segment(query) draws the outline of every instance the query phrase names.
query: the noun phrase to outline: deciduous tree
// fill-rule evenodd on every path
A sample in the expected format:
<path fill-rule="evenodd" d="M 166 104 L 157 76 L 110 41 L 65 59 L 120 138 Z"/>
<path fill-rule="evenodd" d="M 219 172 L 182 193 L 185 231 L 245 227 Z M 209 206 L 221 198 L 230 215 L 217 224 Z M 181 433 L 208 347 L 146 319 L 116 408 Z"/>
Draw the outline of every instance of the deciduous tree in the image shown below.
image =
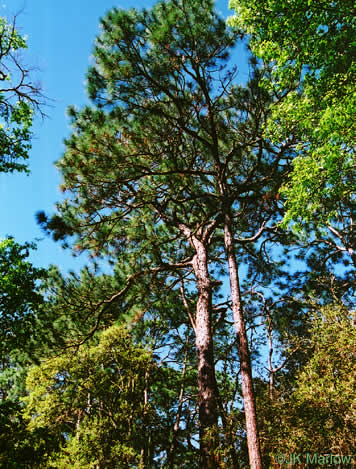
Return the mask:
<path fill-rule="evenodd" d="M 264 84 L 269 88 L 274 87 L 285 92 L 285 97 L 277 106 L 267 127 L 269 135 L 278 140 L 285 138 L 292 132 L 299 136 L 299 155 L 294 164 L 294 170 L 289 181 L 284 187 L 284 193 L 287 197 L 287 211 L 285 222 L 293 221 L 301 224 L 311 222 L 327 225 L 342 244 L 344 250 L 352 255 L 352 238 L 353 224 L 350 210 L 354 203 L 352 196 L 354 171 L 354 120 L 352 116 L 355 108 L 354 84 L 355 80 L 354 45 L 354 6 L 352 1 L 335 2 L 314 0 L 306 2 L 302 0 L 287 3 L 279 0 L 260 1 L 230 0 L 230 6 L 237 12 L 228 22 L 250 36 L 250 45 L 254 53 L 272 66 L 272 80 Z"/>
<path fill-rule="evenodd" d="M 21 398 L 25 393 L 25 380 L 28 368 L 32 364 L 38 359 L 40 349 L 45 348 L 45 332 L 48 325 L 45 321 L 42 308 L 44 301 L 39 288 L 45 274 L 45 270 L 34 267 L 28 260 L 30 249 L 35 247 L 29 243 L 22 245 L 18 244 L 11 237 L 0 241 L 0 359 L 0 466 L 8 468 L 25 468 L 30 464 L 36 462 L 51 445 L 51 441 L 45 433 L 41 431 L 30 433 L 26 428 L 26 424 L 23 419 Z"/>
<path fill-rule="evenodd" d="M 34 111 L 42 112 L 40 107 L 43 103 L 43 98 L 39 85 L 33 82 L 30 68 L 23 63 L 21 53 L 27 46 L 25 38 L 21 36 L 16 27 L 16 17 L 11 21 L 4 17 L 0 17 L 0 120 L 0 172 L 28 171 L 26 162 L 31 145 L 31 128 Z"/>
<path fill-rule="evenodd" d="M 144 429 L 151 424 L 154 409 L 145 397 L 150 386 L 146 379 L 151 378 L 154 366 L 150 353 L 132 343 L 132 339 L 124 327 L 112 326 L 102 333 L 98 341 L 96 337 L 77 350 L 72 348 L 59 356 L 47 359 L 41 365 L 30 370 L 27 380 L 28 397 L 23 399 L 27 401 L 26 411 L 30 429 L 48 428 L 62 446 L 60 450 L 45 461 L 45 467 L 64 467 L 79 462 L 81 467 L 108 465 L 112 467 L 128 466 L 139 467 L 141 458 L 141 465 L 151 465 L 148 458 L 139 451 L 146 446 Z"/>

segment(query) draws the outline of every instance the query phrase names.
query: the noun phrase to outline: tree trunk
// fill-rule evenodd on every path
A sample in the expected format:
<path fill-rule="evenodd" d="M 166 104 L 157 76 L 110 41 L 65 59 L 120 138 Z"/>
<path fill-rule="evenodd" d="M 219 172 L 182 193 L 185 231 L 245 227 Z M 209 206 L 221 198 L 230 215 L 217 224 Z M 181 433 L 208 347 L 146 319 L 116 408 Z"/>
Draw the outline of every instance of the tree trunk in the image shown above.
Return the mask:
<path fill-rule="evenodd" d="M 186 341 L 184 357 L 183 369 L 182 374 L 182 380 L 179 395 L 177 412 L 173 429 L 171 442 L 168 457 L 168 465 L 169 469 L 174 469 L 174 465 L 175 453 L 180 425 L 181 417 L 183 409 L 185 386 L 185 378 L 187 362 L 187 345 L 188 341 Z"/>
<path fill-rule="evenodd" d="M 268 361 L 269 377 L 269 397 L 272 402 L 273 397 L 274 387 L 274 375 L 275 371 L 273 368 L 272 355 L 273 357 L 273 349 L 272 328 L 272 322 L 270 316 L 268 318 L 267 331 L 269 347 Z"/>
<path fill-rule="evenodd" d="M 218 467 L 215 450 L 218 446 L 217 425 L 218 424 L 216 386 L 213 345 L 211 326 L 212 286 L 208 270 L 207 255 L 206 248 L 203 243 L 195 238 L 193 242 L 196 252 L 193 262 L 193 267 L 197 281 L 198 295 L 195 324 L 196 342 L 198 361 L 198 397 L 200 432 L 200 460 L 201 468 L 208 469 L 214 469 Z"/>
<path fill-rule="evenodd" d="M 250 466 L 251 469 L 262 469 L 260 446 L 259 442 L 256 413 L 252 377 L 251 363 L 246 330 L 243 316 L 237 264 L 233 241 L 231 218 L 228 214 L 225 215 L 224 234 L 225 247 L 228 262 L 231 294 L 233 318 L 238 340 L 238 350 L 240 361 L 242 387 L 246 424 L 247 441 Z"/>
<path fill-rule="evenodd" d="M 142 447 L 140 453 L 140 458 L 139 469 L 143 469 L 146 467 L 151 467 L 148 463 L 149 456 L 150 450 L 149 446 L 150 440 L 150 433 L 147 422 L 147 409 L 149 401 L 148 395 L 149 377 L 149 373 L 146 369 L 145 376 L 143 398 L 143 405 L 144 403 L 143 412 L 143 425 L 142 430 L 144 437 Z"/>

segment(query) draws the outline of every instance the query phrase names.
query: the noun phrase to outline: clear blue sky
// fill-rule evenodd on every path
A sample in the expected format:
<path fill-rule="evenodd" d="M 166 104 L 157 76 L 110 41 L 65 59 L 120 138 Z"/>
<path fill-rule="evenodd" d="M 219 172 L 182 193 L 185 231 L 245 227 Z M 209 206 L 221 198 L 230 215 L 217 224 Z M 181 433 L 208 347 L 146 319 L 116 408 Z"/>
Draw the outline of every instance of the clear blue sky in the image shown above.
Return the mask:
<path fill-rule="evenodd" d="M 86 102 L 85 78 L 94 39 L 98 32 L 99 19 L 113 6 L 125 8 L 148 8 L 155 3 L 151 0 L 130 0 L 116 2 L 112 0 L 4 0 L 0 2 L 0 14 L 7 17 L 20 12 L 17 22 L 21 35 L 28 35 L 28 48 L 23 59 L 26 64 L 31 64 L 39 69 L 36 74 L 42 86 L 44 94 L 52 100 L 51 105 L 44 110 L 48 116 L 42 121 L 38 119 L 34 127 L 33 145 L 30 156 L 30 175 L 16 174 L 0 174 L 0 239 L 10 234 L 20 243 L 41 238 L 37 243 L 38 249 L 31 257 L 32 262 L 37 266 L 59 265 L 62 271 L 77 269 L 86 262 L 84 257 L 73 258 L 69 251 L 63 251 L 60 245 L 45 237 L 36 223 L 34 215 L 40 209 L 52 214 L 56 202 L 61 196 L 58 190 L 60 176 L 52 163 L 60 158 L 64 149 L 63 140 L 70 132 L 66 111 L 67 107 L 73 104 L 80 107 Z M 245 55 L 242 47 L 235 52 L 236 63 L 240 68 L 240 80 L 245 81 L 247 72 Z M 218 0 L 216 4 L 218 11 L 225 17 L 232 13 L 228 11 L 228 0 Z"/>

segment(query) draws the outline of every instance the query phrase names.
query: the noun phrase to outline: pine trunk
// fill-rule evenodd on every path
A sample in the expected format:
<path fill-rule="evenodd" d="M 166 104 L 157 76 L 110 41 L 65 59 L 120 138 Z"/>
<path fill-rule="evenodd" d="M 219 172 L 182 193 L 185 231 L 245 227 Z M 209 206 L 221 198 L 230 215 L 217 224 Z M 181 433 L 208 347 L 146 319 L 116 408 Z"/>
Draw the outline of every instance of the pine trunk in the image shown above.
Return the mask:
<path fill-rule="evenodd" d="M 232 228 L 231 219 L 229 215 L 225 215 L 224 238 L 229 270 L 233 318 L 238 340 L 238 349 L 240 361 L 240 368 L 246 424 L 247 441 L 250 466 L 251 469 L 262 469 L 261 456 L 258 432 L 256 412 L 253 387 L 251 363 L 245 324 L 243 316 L 238 271 L 233 241 Z"/>
<path fill-rule="evenodd" d="M 216 430 L 218 425 L 216 386 L 214 362 L 213 343 L 211 327 L 212 287 L 208 269 L 206 248 L 201 241 L 196 240 L 194 241 L 196 252 L 193 265 L 197 281 L 198 295 L 195 326 L 196 331 L 196 344 L 198 360 L 198 397 L 200 432 L 200 449 L 201 467 L 205 469 L 216 469 L 218 466 L 215 449 L 218 447 L 218 439 Z"/>

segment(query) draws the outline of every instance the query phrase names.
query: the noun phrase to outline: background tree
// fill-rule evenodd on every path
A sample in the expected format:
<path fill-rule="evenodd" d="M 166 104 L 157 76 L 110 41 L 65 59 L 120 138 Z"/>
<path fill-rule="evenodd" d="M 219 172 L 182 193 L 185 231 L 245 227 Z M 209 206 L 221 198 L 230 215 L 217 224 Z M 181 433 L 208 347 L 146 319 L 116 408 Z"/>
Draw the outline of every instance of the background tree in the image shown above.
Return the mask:
<path fill-rule="evenodd" d="M 71 464 L 80 462 L 81 467 L 101 466 L 120 467 L 126 465 L 139 468 L 141 458 L 140 449 L 145 447 L 143 427 L 147 427 L 150 423 L 154 410 L 146 398 L 147 376 L 151 376 L 153 372 L 151 355 L 143 349 L 134 345 L 129 335 L 123 327 L 113 326 L 102 333 L 99 340 L 93 340 L 78 350 L 70 349 L 66 354 L 47 360 L 39 367 L 31 369 L 27 379 L 27 385 L 30 392 L 27 402 L 26 413 L 30 419 L 29 428 L 47 428 L 56 433 L 57 441 L 62 442 L 62 449 L 46 463 L 46 467 L 66 467 Z M 147 460 L 141 460 L 142 465 L 151 465 Z"/>
<path fill-rule="evenodd" d="M 2 371 L 3 385 L 0 396 L 4 399 L 12 397 L 11 387 L 7 388 L 6 381 L 13 384 L 22 367 L 31 361 L 30 357 L 37 344 L 38 337 L 33 337 L 33 333 L 40 318 L 39 310 L 43 302 L 43 298 L 39 290 L 39 280 L 44 278 L 45 270 L 35 268 L 27 259 L 29 251 L 34 246 L 29 244 L 21 246 L 12 239 L 8 238 L 0 242 L 0 267 L 1 271 L 0 286 L 0 306 Z"/>
<path fill-rule="evenodd" d="M 106 275 L 94 277 L 86 268 L 78 279 L 73 275 L 63 278 L 56 273 L 50 281 L 51 287 L 47 307 L 51 313 L 57 341 L 52 346 L 52 350 L 43 356 L 43 365 L 29 375 L 43 376 L 44 383 L 42 388 L 38 380 L 28 385 L 30 405 L 26 406 L 26 413 L 34 422 L 35 415 L 39 417 L 31 427 L 32 431 L 48 431 L 57 444 L 50 456 L 43 459 L 43 464 L 49 467 L 68 464 L 72 460 L 80 459 L 82 465 L 93 464 L 98 453 L 87 449 L 91 438 L 102 441 L 99 465 L 108 461 L 115 467 L 120 467 L 125 461 L 133 467 L 165 467 L 180 458 L 191 467 L 197 467 L 197 450 L 190 440 L 195 439 L 198 431 L 196 412 L 196 357 L 191 345 L 192 333 L 187 327 L 188 318 L 175 294 L 165 285 L 147 291 L 148 300 L 140 305 L 138 296 L 131 312 L 127 295 L 111 303 L 105 302 L 108 293 L 117 280 Z M 115 357 L 121 357 L 121 366 L 130 366 L 131 353 L 125 344 L 121 344 L 118 335 L 131 343 L 134 348 L 154 351 L 152 365 L 145 364 L 140 370 L 143 388 L 137 385 L 136 394 L 131 390 L 131 383 L 126 372 L 120 368 L 116 374 L 107 371 L 117 366 Z M 138 423 L 130 434 L 122 429 L 129 424 L 125 421 L 114 430 L 115 424 L 128 413 L 132 405 L 138 410 L 143 406 L 151 411 L 146 414 L 137 414 Z M 49 406 L 43 404 L 43 394 L 48 388 L 48 380 L 60 375 L 66 377 L 48 398 Z M 89 387 L 93 396 L 91 420 L 86 421 L 87 393 Z M 107 335 L 114 336 L 110 346 L 99 346 Z M 80 416 L 81 436 L 76 436 L 79 431 L 74 413 Z M 123 452 L 110 453 L 113 446 L 121 445 Z M 58 425 L 59 412 L 64 417 L 63 425 Z M 128 392 L 118 392 L 122 387 L 127 385 Z M 53 405 L 53 399 L 61 402 L 57 407 Z M 142 282 L 138 287 L 142 290 L 146 287 Z M 125 454 L 124 447 L 133 449 Z M 71 435 L 69 443 L 69 436 L 63 441 L 63 435 Z M 131 402 L 135 395 L 139 400 Z M 100 353 L 105 349 L 105 358 Z M 101 317 L 100 326 L 97 318 Z"/>
<path fill-rule="evenodd" d="M 300 141 L 298 148 L 300 154 L 294 163 L 294 170 L 288 183 L 284 188 L 284 193 L 287 197 L 287 211 L 285 222 L 291 221 L 320 223 L 329 228 L 343 250 L 353 255 L 352 216 L 350 212 L 354 203 L 352 196 L 352 182 L 354 171 L 354 121 L 352 117 L 355 101 L 353 86 L 355 75 L 353 35 L 354 31 L 354 20 L 353 3 L 349 1 L 340 2 L 316 1 L 303 2 L 302 0 L 287 4 L 281 1 L 249 1 L 231 0 L 230 5 L 237 12 L 228 22 L 250 36 L 250 45 L 254 53 L 268 63 L 273 63 L 271 81 L 265 85 L 282 90 L 292 89 L 276 107 L 268 126 L 268 133 L 275 139 L 282 140 L 292 132 L 298 135 Z"/>
<path fill-rule="evenodd" d="M 0 465 L 7 468 L 25 467 L 39 460 L 44 452 L 51 447 L 51 440 L 45 432 L 39 431 L 32 433 L 26 429 L 26 424 L 23 419 L 21 398 L 26 394 L 25 381 L 28 368 L 34 363 L 46 346 L 46 330 L 51 320 L 46 321 L 43 306 L 44 300 L 40 290 L 40 282 L 45 278 L 45 271 L 34 267 L 28 260 L 30 249 L 34 247 L 30 244 L 20 245 L 11 238 L 0 241 L 0 328 L 1 332 L 0 349 L 1 362 L 0 370 Z"/>
<path fill-rule="evenodd" d="M 43 97 L 40 90 L 40 86 L 32 81 L 31 70 L 22 61 L 21 52 L 27 47 L 25 39 L 21 36 L 16 28 L 16 17 L 12 22 L 0 16 L 0 63 L 1 67 L 0 78 L 0 171 L 4 172 L 23 171 L 28 171 L 25 161 L 28 157 L 28 153 L 31 147 L 31 134 L 30 130 L 32 123 L 34 110 L 42 114 L 40 107 L 43 103 Z"/>
<path fill-rule="evenodd" d="M 300 453 L 307 452 L 321 454 L 339 454 L 348 455 L 352 454 L 352 431 L 354 416 L 352 390 L 354 381 L 352 372 L 354 360 L 352 356 L 355 342 L 355 329 L 352 323 L 352 314 L 344 305 L 336 303 L 325 306 L 320 306 L 314 303 L 311 307 L 313 312 L 308 323 L 308 334 L 302 340 L 304 344 L 304 359 L 296 374 L 293 368 L 285 370 L 284 376 L 280 374 L 273 401 L 269 399 L 266 388 L 259 395 L 262 439 L 266 466 L 273 461 L 273 456 L 279 453 Z"/>
<path fill-rule="evenodd" d="M 137 432 L 130 435 L 127 444 L 139 449 L 139 464 L 149 467 L 161 467 L 180 458 L 193 468 L 197 465 L 197 449 L 190 440 L 195 439 L 198 431 L 196 412 L 196 372 L 196 357 L 190 343 L 188 348 L 187 339 L 192 340 L 192 332 L 186 327 L 189 319 L 180 299 L 168 283 L 146 285 L 144 277 L 129 276 L 132 282 L 127 281 L 128 265 L 122 257 L 123 265 L 116 264 L 111 275 L 101 274 L 94 268 L 84 268 L 79 275 L 72 273 L 66 276 L 61 276 L 56 268 L 50 269 L 44 287 L 46 294 L 45 310 L 50 321 L 47 331 L 47 348 L 42 349 L 41 360 L 46 364 L 55 359 L 63 359 L 66 366 L 79 350 L 96 344 L 103 333 L 112 326 L 131 329 L 130 340 L 135 344 L 143 346 L 154 353 L 155 373 L 144 373 L 147 384 L 141 397 L 149 402 L 153 413 L 148 423 L 142 422 L 137 428 Z M 31 433 L 48 431 L 54 444 L 51 453 L 56 465 L 62 459 L 65 466 L 65 449 L 61 452 L 58 447 L 63 443 L 62 430 L 55 434 L 39 422 Z M 80 359 L 81 369 L 92 370 L 91 358 L 85 353 Z M 113 428 L 105 424 L 101 437 L 112 443 Z M 101 396 L 103 405 L 113 406 L 109 392 Z M 76 384 L 79 379 L 75 371 L 73 380 Z M 37 400 L 29 414 L 39 406 Z M 42 410 L 48 418 L 54 418 L 54 414 L 48 417 L 46 408 Z M 50 464 L 49 459 L 45 457 L 42 464 Z M 120 431 L 115 433 L 115 439 L 119 439 Z M 76 451 L 83 451 L 80 444 Z M 59 459 L 53 455 L 57 450 Z M 122 394 L 122 405 L 126 405 Z M 31 387 L 30 396 L 35 392 Z"/>

